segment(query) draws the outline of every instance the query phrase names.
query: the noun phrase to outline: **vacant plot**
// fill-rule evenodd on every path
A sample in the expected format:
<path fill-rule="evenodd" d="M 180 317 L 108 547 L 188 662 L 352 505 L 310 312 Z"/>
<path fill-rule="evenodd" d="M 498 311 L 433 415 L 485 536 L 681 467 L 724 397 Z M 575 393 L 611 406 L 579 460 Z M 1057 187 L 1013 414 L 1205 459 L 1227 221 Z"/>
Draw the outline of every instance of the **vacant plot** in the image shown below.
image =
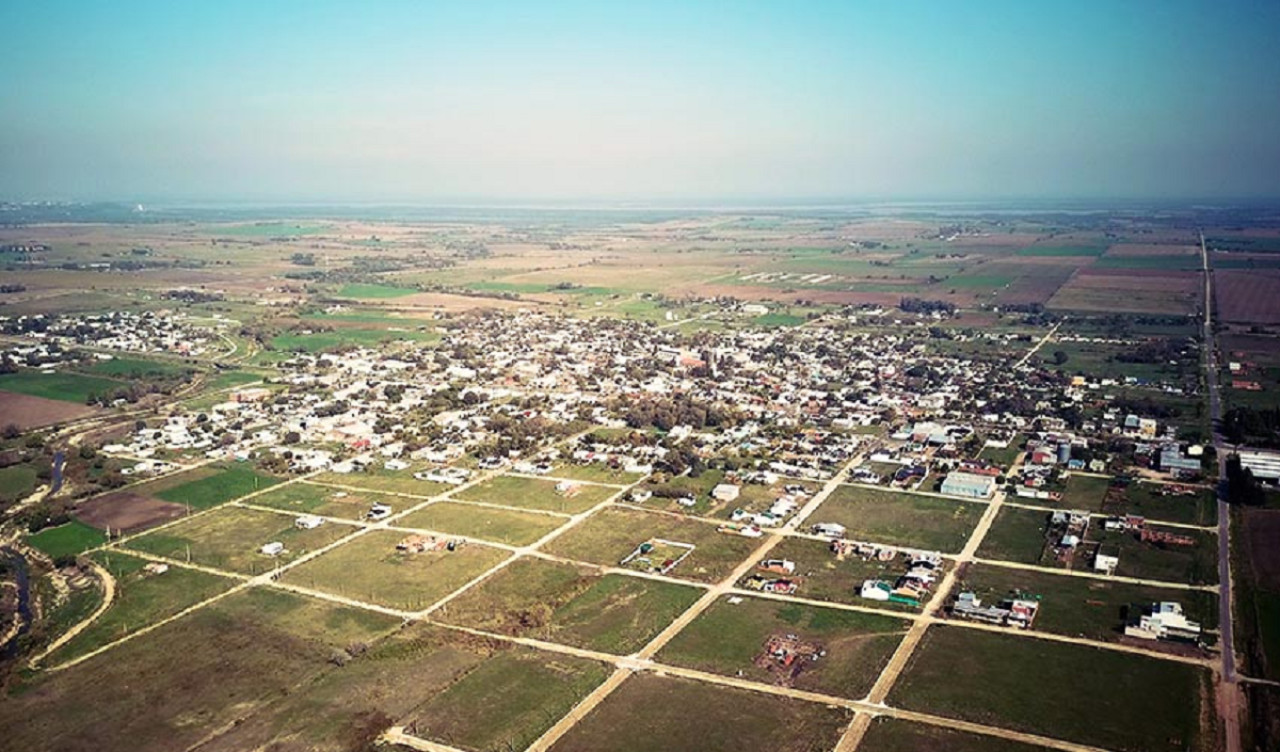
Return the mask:
<path fill-rule="evenodd" d="M 532 544 L 565 523 L 565 518 L 546 514 L 499 509 L 458 502 L 441 501 L 433 503 L 398 520 L 397 525 L 481 539 L 514 546 L 522 546 Z"/>
<path fill-rule="evenodd" d="M 74 520 L 56 527 L 47 528 L 27 537 L 27 542 L 52 558 L 77 555 L 90 548 L 98 546 L 106 542 L 106 535 L 100 530 L 80 522 Z"/>
<path fill-rule="evenodd" d="M 1025 744 L 1001 738 L 963 732 L 943 727 L 894 719 L 886 716 L 881 716 L 873 720 L 858 748 L 863 752 L 965 752 L 1047 752 L 1048 748 Z"/>
<path fill-rule="evenodd" d="M 1002 505 L 979 547 L 978 556 L 983 558 L 1030 564 L 1042 563 L 1046 552 L 1048 523 L 1050 512 Z"/>
<path fill-rule="evenodd" d="M 136 358 L 113 358 L 105 361 L 97 360 L 83 370 L 91 374 L 117 378 L 140 379 L 170 378 L 179 376 L 194 369 L 189 366 L 171 362 Z"/>
<path fill-rule="evenodd" d="M 601 663 L 524 649 L 507 649 L 494 654 L 413 713 L 409 721 L 416 734 L 468 750 L 520 750 L 532 743 L 606 678 L 610 669 Z"/>
<path fill-rule="evenodd" d="M 1034 625 L 1036 630 L 1113 642 L 1127 641 L 1123 635 L 1124 625 L 1137 622 L 1143 608 L 1157 602 L 1170 601 L 1181 603 L 1187 616 L 1207 630 L 1216 628 L 1218 617 L 1217 595 L 1208 592 L 1179 590 L 1088 578 L 1069 577 L 1058 574 L 977 564 L 967 568 L 956 590 L 973 590 L 986 602 L 996 602 L 1016 592 L 1041 602 Z M 1151 642 L 1138 642 L 1142 646 L 1155 647 Z"/>
<path fill-rule="evenodd" d="M 498 633 L 537 638 L 622 655 L 630 654 L 640 649 L 699 598 L 701 589 L 616 574 L 603 575 L 591 568 L 527 558 L 515 562 L 450 603 L 439 618 L 447 622 Z"/>
<path fill-rule="evenodd" d="M 552 747 L 553 752 L 651 752 L 657 748 L 666 752 L 704 752 L 708 750 L 734 750 L 738 752 L 807 752 L 833 748 L 842 730 L 851 717 L 849 711 L 787 698 L 644 673 L 632 676 Z"/>
<path fill-rule="evenodd" d="M 313 479 L 317 483 L 353 487 L 370 490 L 414 495 L 426 498 L 439 495 L 454 487 L 447 484 L 421 480 L 414 477 L 414 473 L 427 467 L 426 463 L 397 471 L 379 467 L 371 467 L 363 471 L 348 473 L 323 473 Z"/>
<path fill-rule="evenodd" d="M 292 635 L 335 648 L 344 649 L 354 644 L 364 644 L 387 635 L 403 626 L 403 621 L 397 617 L 364 609 L 336 604 L 323 600 L 269 587 L 252 587 L 231 595 L 214 603 L 210 607 L 233 618 L 236 623 L 262 625 L 282 630 Z"/>
<path fill-rule="evenodd" d="M 143 569 L 148 560 L 114 551 L 103 551 L 92 556 L 115 578 L 116 596 L 110 607 L 86 629 L 60 648 L 48 659 L 48 663 L 54 664 L 75 658 L 157 622 L 229 589 L 238 583 L 235 579 L 179 567 L 170 567 L 165 573 L 153 574 Z"/>
<path fill-rule="evenodd" d="M 889 698 L 889 704 L 990 725 L 1007 727 L 1111 749 L 1145 752 L 1213 749 L 1213 730 L 1201 728 L 1201 707 L 1208 695 L 1209 671 L 1170 661 L 1108 650 L 939 625 L 929 630 Z"/>
<path fill-rule="evenodd" d="M 1154 520 L 1209 526 L 1217 523 L 1217 505 L 1214 490 L 1207 488 L 1193 488 L 1189 494 L 1166 484 L 1142 481 L 1129 484 L 1125 489 L 1124 500 L 1120 510 L 1105 507 L 1105 511 L 1110 514 L 1122 513 L 1139 515 Z"/>
<path fill-rule="evenodd" d="M 1134 532 L 1112 532 L 1093 528 L 1086 537 L 1086 547 L 1095 543 L 1101 553 L 1118 556 L 1120 561 L 1116 569 L 1116 575 L 1144 579 L 1193 584 L 1215 584 L 1217 580 L 1217 537 L 1212 533 L 1182 529 L 1163 529 L 1148 523 L 1145 528 L 1154 532 L 1167 532 L 1191 538 L 1190 545 L 1161 542 L 1142 541 Z"/>
<path fill-rule="evenodd" d="M 249 499 L 248 504 L 284 510 L 301 514 L 313 514 L 351 520 L 363 519 L 375 503 L 388 505 L 396 512 L 420 502 L 411 499 L 368 492 L 339 490 L 301 481 L 275 488 Z"/>
<path fill-rule="evenodd" d="M 280 482 L 279 479 L 258 473 L 245 465 L 233 465 L 222 470 L 216 474 L 201 478 L 176 486 L 157 491 L 155 495 L 161 499 L 185 506 L 197 510 L 207 509 L 257 491 L 266 489 Z"/>
<path fill-rule="evenodd" d="M 1097 257 L 1106 252 L 1107 247 L 1100 245 L 1046 245 L 1034 245 L 1023 248 L 1016 253 L 1020 256 L 1045 257 Z"/>
<path fill-rule="evenodd" d="M 1100 510 L 1107 490 L 1111 482 L 1111 478 L 1072 474 L 1067 478 L 1063 494 L 1062 507 L 1071 509 Z"/>
<path fill-rule="evenodd" d="M 466 489 L 455 497 L 465 501 L 478 501 L 519 508 L 536 509 L 571 514 L 582 512 L 598 504 L 618 492 L 617 488 L 585 484 L 567 484 L 560 482 L 507 475 L 502 475 Z"/>
<path fill-rule="evenodd" d="M 628 485 L 638 480 L 641 476 L 635 473 L 628 473 L 619 468 L 612 468 L 599 461 L 586 464 L 572 463 L 560 465 L 554 468 L 551 473 L 552 477 L 622 485 Z"/>
<path fill-rule="evenodd" d="M 8 503 L 22 499 L 30 495 L 37 489 L 38 471 L 32 464 L 20 464 L 0 468 L 0 502 Z"/>
<path fill-rule="evenodd" d="M 658 655 L 659 660 L 690 668 L 857 699 L 867 694 L 909 627 L 909 622 L 889 616 L 837 610 L 756 598 L 723 597 L 675 637 Z M 791 651 L 779 656 L 769 654 L 766 644 L 780 637 L 781 650 Z"/>
<path fill-rule="evenodd" d="M 355 528 L 331 522 L 313 530 L 299 530 L 290 517 L 271 512 L 241 508 L 228 507 L 191 518 L 129 540 L 125 544 L 128 548 L 168 558 L 250 575 L 263 573 L 326 545 L 352 532 Z M 283 543 L 285 551 L 275 556 L 266 555 L 259 549 L 271 542 Z"/>
<path fill-rule="evenodd" d="M 154 497 L 129 491 L 121 491 L 91 498 L 79 504 L 75 511 L 75 518 L 98 529 L 134 533 L 174 520 L 190 512 L 185 505 L 164 501 Z"/>
<path fill-rule="evenodd" d="M 339 330 L 329 331 L 294 332 L 277 335 L 270 340 L 272 348 L 279 351 L 312 353 L 361 347 L 374 347 L 382 343 L 398 340 L 418 342 L 431 342 L 439 339 L 439 334 L 405 330 L 354 328 L 344 328 Z"/>
<path fill-rule="evenodd" d="M 52 400 L 76 403 L 83 405 L 93 397 L 109 393 L 127 386 L 124 382 L 76 373 L 27 371 L 20 371 L 14 373 L 0 374 L 0 391 L 14 392 Z"/>
<path fill-rule="evenodd" d="M 1247 509 L 1240 515 L 1238 526 L 1239 559 L 1235 567 L 1238 645 L 1248 658 L 1255 674 L 1280 681 L 1280 550 L 1274 543 L 1280 536 L 1280 511 L 1273 509 Z"/>
<path fill-rule="evenodd" d="M 402 533 L 388 530 L 375 530 L 285 573 L 284 581 L 384 606 L 405 610 L 423 610 L 509 556 L 504 551 L 476 544 L 467 544 L 454 551 L 411 553 L 397 551 L 396 546 L 406 535 Z"/>
<path fill-rule="evenodd" d="M 1280 323 L 1280 296 L 1276 293 L 1280 285 L 1280 271 L 1251 270 L 1247 271 L 1214 271 L 1215 287 L 1214 296 L 1218 317 L 1226 321 L 1256 324 L 1269 324 Z"/>
<path fill-rule="evenodd" d="M 14 425 L 23 430 L 74 420 L 94 414 L 98 409 L 86 405 L 9 391 L 0 391 L 0 413 L 4 416 L 1 422 L 5 425 Z"/>
<path fill-rule="evenodd" d="M 961 550 L 986 507 L 982 504 L 956 501 L 937 497 L 895 492 L 861 486 L 841 485 L 810 517 L 814 523 L 836 523 L 846 526 L 848 539 L 891 544 L 954 553 Z"/>
<path fill-rule="evenodd" d="M 746 559 L 759 543 L 750 539 L 718 533 L 714 525 L 667 515 L 624 509 L 609 508 L 596 513 L 546 546 L 548 553 L 603 566 L 616 566 L 641 544 L 652 539 L 660 539 L 693 545 L 695 549 L 688 557 L 668 573 L 672 576 L 707 582 L 719 581 L 729 575 L 736 566 Z"/>

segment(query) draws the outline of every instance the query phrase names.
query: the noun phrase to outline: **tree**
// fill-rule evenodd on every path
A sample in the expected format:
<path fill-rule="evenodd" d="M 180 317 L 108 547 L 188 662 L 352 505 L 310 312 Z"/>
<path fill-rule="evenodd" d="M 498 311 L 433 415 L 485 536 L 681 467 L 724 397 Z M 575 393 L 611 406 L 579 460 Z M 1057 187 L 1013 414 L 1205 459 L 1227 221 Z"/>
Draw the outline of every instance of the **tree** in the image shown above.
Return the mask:
<path fill-rule="evenodd" d="M 1061 350 L 1053 352 L 1053 362 L 1059 366 L 1064 365 L 1069 359 L 1068 354 Z"/>

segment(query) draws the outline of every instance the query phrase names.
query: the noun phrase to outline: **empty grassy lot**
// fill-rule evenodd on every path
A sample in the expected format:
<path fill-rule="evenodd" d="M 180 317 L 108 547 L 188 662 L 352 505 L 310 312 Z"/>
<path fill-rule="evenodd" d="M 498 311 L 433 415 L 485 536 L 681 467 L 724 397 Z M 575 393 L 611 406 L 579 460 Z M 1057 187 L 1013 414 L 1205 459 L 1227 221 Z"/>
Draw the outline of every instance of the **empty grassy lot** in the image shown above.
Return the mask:
<path fill-rule="evenodd" d="M 356 487 L 369 490 L 409 494 L 425 497 L 431 497 L 439 495 L 455 487 L 448 484 L 421 480 L 413 477 L 414 473 L 428 467 L 428 463 L 417 463 L 403 470 L 396 471 L 388 470 L 383 467 L 371 467 L 363 471 L 348 473 L 323 473 L 314 478 L 314 482 Z"/>
<path fill-rule="evenodd" d="M 696 549 L 670 572 L 670 576 L 705 582 L 715 582 L 729 575 L 760 543 L 755 540 L 718 533 L 714 525 L 670 516 L 625 509 L 611 508 L 596 513 L 546 546 L 547 553 L 605 566 L 615 566 L 638 546 L 652 538 L 656 538 L 694 545 Z"/>
<path fill-rule="evenodd" d="M 251 499 L 246 503 L 303 514 L 307 513 L 353 520 L 363 519 L 373 504 L 378 503 L 389 505 L 395 513 L 420 502 L 413 499 L 370 492 L 352 491 L 337 489 L 305 482 L 300 482 L 272 489 Z"/>
<path fill-rule="evenodd" d="M 30 464 L 23 464 L 0 468 L 0 502 L 11 502 L 24 498 L 34 492 L 38 479 L 36 467 Z"/>
<path fill-rule="evenodd" d="M 1213 731 L 1201 728 L 1201 706 L 1208 694 L 1209 671 L 1170 661 L 1108 650 L 956 627 L 936 626 L 930 629 L 888 698 L 891 705 L 997 726 L 1001 726 L 1126 752 L 1205 750 L 1213 748 Z"/>
<path fill-rule="evenodd" d="M 1061 507 L 1069 509 L 1082 509 L 1094 511 L 1101 509 L 1104 497 L 1111 481 L 1109 477 L 1100 477 L 1077 474 L 1071 474 L 1066 480 Z"/>
<path fill-rule="evenodd" d="M 816 607 L 757 598 L 745 598 L 734 604 L 725 596 L 701 614 L 659 653 L 658 659 L 673 664 L 729 676 L 741 676 L 758 681 L 857 699 L 866 695 L 905 634 L 910 622 L 893 617 Z M 827 652 L 817 661 L 800 663 L 802 667 L 794 678 L 760 666 L 754 661 L 762 654 L 765 641 L 772 636 L 792 634 L 821 646 Z"/>
<path fill-rule="evenodd" d="M 114 358 L 106 361 L 97 360 L 83 369 L 86 373 L 110 377 L 123 377 L 133 379 L 164 377 L 174 377 L 195 369 L 189 366 L 172 362 L 137 358 Z"/>
<path fill-rule="evenodd" d="M 402 620 L 396 617 L 363 609 L 346 606 L 269 587 L 252 587 L 231 595 L 209 606 L 240 624 L 257 624 L 282 630 L 292 635 L 335 648 L 345 648 L 355 643 L 367 643 L 389 634 L 402 626 Z"/>
<path fill-rule="evenodd" d="M 331 522 L 313 530 L 298 530 L 290 517 L 266 511 L 228 507 L 176 523 L 171 526 L 128 540 L 124 545 L 128 548 L 181 561 L 189 560 L 196 564 L 244 574 L 259 574 L 295 559 L 353 532 L 356 528 Z M 262 554 L 259 549 L 264 545 L 276 541 L 285 544 L 285 552 L 273 557 Z"/>
<path fill-rule="evenodd" d="M 282 580 L 338 595 L 402 610 L 421 610 L 463 585 L 506 557 L 505 551 L 470 543 L 453 552 L 402 553 L 396 550 L 396 544 L 406 536 L 402 533 L 388 530 L 375 530 L 287 572 Z"/>
<path fill-rule="evenodd" d="M 91 395 L 99 395 L 108 393 L 126 386 L 124 382 L 84 374 L 60 372 L 56 373 L 44 373 L 37 371 L 24 370 L 13 373 L 0 374 L 0 390 L 14 392 L 43 398 L 82 404 L 86 403 Z"/>
<path fill-rule="evenodd" d="M 1047 544 L 1045 535 L 1047 530 L 1050 511 L 1003 506 L 997 512 L 996 516 L 978 548 L 978 557 L 983 558 L 1031 564 L 1046 563 L 1042 557 L 1046 555 Z"/>
<path fill-rule="evenodd" d="M 589 509 L 617 492 L 616 488 L 584 484 L 574 486 L 573 490 L 566 492 L 557 491 L 557 481 L 502 475 L 468 488 L 455 497 L 467 501 L 478 501 L 520 508 L 536 509 L 571 514 L 575 514 Z"/>
<path fill-rule="evenodd" d="M 569 463 L 558 465 L 549 474 L 554 477 L 620 485 L 628 485 L 640 479 L 641 475 L 633 473 L 627 473 L 620 469 L 611 468 L 602 463 L 594 462 L 589 464 Z"/>
<path fill-rule="evenodd" d="M 1179 590 L 986 565 L 976 564 L 968 567 L 956 590 L 974 590 L 987 602 L 995 602 L 1015 591 L 1038 598 L 1042 602 L 1034 624 L 1036 630 L 1113 642 L 1122 641 L 1124 625 L 1137 621 L 1143 607 L 1159 601 L 1173 601 L 1181 603 L 1189 619 L 1197 621 L 1206 629 L 1216 629 L 1218 618 L 1218 601 L 1216 595 L 1208 592 Z"/>
<path fill-rule="evenodd" d="M 419 735 L 457 747 L 478 752 L 525 749 L 606 678 L 610 670 L 606 665 L 592 661 L 516 648 L 497 652 L 411 714 L 410 720 Z"/>
<path fill-rule="evenodd" d="M 173 487 L 158 491 L 154 495 L 163 500 L 186 505 L 192 509 L 199 510 L 208 509 L 226 502 L 257 491 L 267 489 L 281 481 L 277 478 L 256 472 L 246 465 L 239 464 L 226 467 L 216 474 L 190 481 Z"/>
<path fill-rule="evenodd" d="M 532 544 L 565 523 L 566 518 L 546 514 L 498 509 L 458 502 L 443 501 L 433 503 L 406 516 L 397 521 L 397 526 L 417 528 L 470 537 L 515 546 L 522 546 Z"/>
<path fill-rule="evenodd" d="M 862 752 L 964 752 L 1047 752 L 1048 748 L 1025 744 L 1001 738 L 963 732 L 936 726 L 899 720 L 884 715 L 873 720 L 858 748 Z"/>
<path fill-rule="evenodd" d="M 359 328 L 345 328 L 339 330 L 309 333 L 293 332 L 276 335 L 271 340 L 271 345 L 275 350 L 293 352 L 321 352 L 354 347 L 373 347 L 385 342 L 397 340 L 406 340 L 420 343 L 437 341 L 440 337 L 437 333 L 408 330 L 373 329 Z"/>
<path fill-rule="evenodd" d="M 35 534 L 28 536 L 27 542 L 52 558 L 77 555 L 86 550 L 105 543 L 107 539 L 104 532 L 83 523 L 74 520 L 62 525 L 42 530 Z"/>
<path fill-rule="evenodd" d="M 1193 584 L 1215 584 L 1217 580 L 1217 537 L 1212 533 L 1181 529 L 1168 529 L 1169 532 L 1191 536 L 1195 545 L 1187 546 L 1142 542 L 1133 533 L 1105 532 L 1099 526 L 1088 533 L 1088 539 L 1100 542 L 1102 552 L 1119 556 L 1120 561 L 1115 574 L 1130 577 Z M 1160 530 L 1158 526 L 1147 524 L 1147 529 Z"/>
<path fill-rule="evenodd" d="M 106 611 L 87 628 L 51 655 L 47 662 L 54 664 L 75 658 L 170 616 L 229 589 L 238 582 L 234 579 L 174 566 L 162 574 L 148 574 L 143 569 L 148 560 L 114 551 L 97 553 L 92 557 L 110 572 L 116 583 L 115 599 Z"/>
<path fill-rule="evenodd" d="M 734 750 L 738 752 L 809 752 L 832 749 L 851 716 L 849 711 L 808 702 L 643 672 L 628 679 L 552 747 L 553 752 L 653 752 L 705 752 L 709 750 Z"/>
<path fill-rule="evenodd" d="M 655 636 L 702 595 L 700 589 L 616 574 L 601 575 L 591 568 L 527 558 L 515 562 L 456 599 L 441 611 L 441 621 L 490 631 L 546 640 L 623 655 L 634 653 Z"/>
<path fill-rule="evenodd" d="M 788 537 L 769 552 L 767 558 L 789 559 L 796 563 L 796 579 L 799 586 L 797 596 L 832 602 L 846 603 L 887 610 L 914 612 L 920 610 L 907 605 L 864 600 L 858 595 L 861 584 L 867 579 L 885 579 L 892 583 L 909 568 L 900 557 L 890 562 L 864 561 L 852 556 L 840 562 L 824 542 L 811 539 Z"/>
<path fill-rule="evenodd" d="M 836 523 L 845 525 L 848 539 L 878 542 L 955 553 L 961 550 L 985 509 L 984 504 L 957 501 L 929 496 L 901 493 L 860 486 L 842 485 L 812 514 L 811 519 L 814 523 Z"/>
<path fill-rule="evenodd" d="M 1161 490 L 1170 487 L 1165 484 L 1144 481 L 1130 483 L 1126 488 L 1123 506 L 1116 510 L 1107 509 L 1107 513 L 1136 514 L 1155 520 L 1209 526 L 1216 524 L 1217 520 L 1216 498 L 1212 490 L 1207 488 L 1198 488 L 1190 495 L 1160 494 Z M 1083 507 L 1091 509 L 1096 507 Z"/>

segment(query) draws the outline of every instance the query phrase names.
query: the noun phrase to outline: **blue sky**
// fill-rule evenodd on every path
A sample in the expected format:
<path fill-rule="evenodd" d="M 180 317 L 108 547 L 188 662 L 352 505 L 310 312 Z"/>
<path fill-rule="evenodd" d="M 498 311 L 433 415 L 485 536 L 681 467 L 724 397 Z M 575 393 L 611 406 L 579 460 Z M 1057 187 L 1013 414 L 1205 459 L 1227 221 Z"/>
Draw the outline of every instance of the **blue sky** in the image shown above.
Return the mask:
<path fill-rule="evenodd" d="M 350 202 L 731 201 L 899 199 L 1280 197 L 1280 3 L 1159 0 L 992 2 L 464 2 L 19 2 L 0 0 L 0 71 L 0 198 Z"/>

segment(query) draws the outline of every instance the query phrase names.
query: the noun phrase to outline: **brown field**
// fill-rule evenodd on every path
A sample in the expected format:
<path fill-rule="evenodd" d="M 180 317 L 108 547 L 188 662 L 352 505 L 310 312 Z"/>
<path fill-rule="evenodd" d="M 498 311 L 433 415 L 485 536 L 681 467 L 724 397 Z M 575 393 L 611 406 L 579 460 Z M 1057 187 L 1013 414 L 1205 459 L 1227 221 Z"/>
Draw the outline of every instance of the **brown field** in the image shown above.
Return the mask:
<path fill-rule="evenodd" d="M 5 425 L 14 424 L 23 430 L 81 418 L 98 412 L 97 408 L 68 402 L 9 392 L 0 391 L 0 422 Z"/>
<path fill-rule="evenodd" d="M 147 529 L 180 517 L 188 510 L 182 505 L 129 491 L 120 492 L 99 496 L 81 503 L 76 509 L 75 516 L 80 521 L 97 528 L 131 533 Z"/>
<path fill-rule="evenodd" d="M 1169 314 L 1194 314 L 1199 307 L 1201 295 L 1201 282 L 1197 272 L 1173 273 L 1154 270 L 1085 270 L 1081 269 L 1048 301 L 1049 308 L 1088 311 L 1116 311 L 1134 313 Z"/>
<path fill-rule="evenodd" d="M 1266 324 L 1280 323 L 1280 270 L 1245 270 L 1239 271 L 1214 271 L 1214 280 L 1216 284 L 1215 299 L 1218 316 L 1225 321 Z"/>
<path fill-rule="evenodd" d="M 1121 243 L 1111 245 L 1105 254 L 1106 256 L 1125 257 L 1192 255 L 1197 255 L 1200 251 L 1199 245 L 1144 243 Z"/>
<path fill-rule="evenodd" d="M 1269 590 L 1280 589 L 1280 548 L 1275 545 L 1276 540 L 1280 540 L 1280 511 L 1270 510 L 1247 510 L 1244 526 L 1246 545 L 1255 580 L 1263 587 Z"/>

